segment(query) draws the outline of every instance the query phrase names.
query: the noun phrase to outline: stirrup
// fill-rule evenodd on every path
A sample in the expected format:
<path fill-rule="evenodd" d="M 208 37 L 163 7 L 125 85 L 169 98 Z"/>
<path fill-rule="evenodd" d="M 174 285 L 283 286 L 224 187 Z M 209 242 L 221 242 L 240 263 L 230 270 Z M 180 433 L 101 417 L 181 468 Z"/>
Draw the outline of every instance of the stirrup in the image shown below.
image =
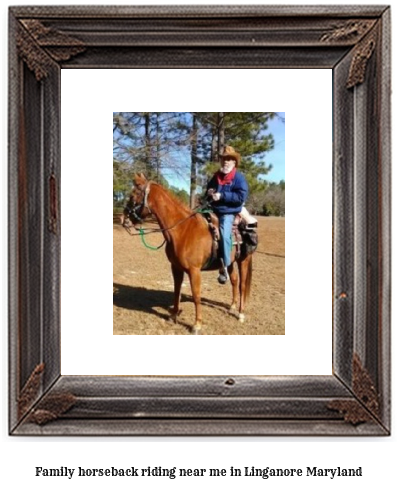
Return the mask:
<path fill-rule="evenodd" d="M 224 267 L 220 269 L 218 278 L 218 282 L 223 285 L 226 284 L 227 281 L 229 277 L 227 270 L 225 267 Z"/>

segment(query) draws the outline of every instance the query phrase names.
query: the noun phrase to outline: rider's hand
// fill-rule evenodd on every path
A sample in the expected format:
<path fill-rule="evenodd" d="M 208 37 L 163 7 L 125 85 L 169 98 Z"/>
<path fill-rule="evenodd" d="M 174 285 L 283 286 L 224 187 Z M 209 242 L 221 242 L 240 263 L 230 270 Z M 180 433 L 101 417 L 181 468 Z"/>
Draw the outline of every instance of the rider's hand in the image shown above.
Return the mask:
<path fill-rule="evenodd" d="M 219 193 L 214 193 L 212 196 L 214 201 L 216 201 L 220 200 L 221 196 L 221 194 Z"/>

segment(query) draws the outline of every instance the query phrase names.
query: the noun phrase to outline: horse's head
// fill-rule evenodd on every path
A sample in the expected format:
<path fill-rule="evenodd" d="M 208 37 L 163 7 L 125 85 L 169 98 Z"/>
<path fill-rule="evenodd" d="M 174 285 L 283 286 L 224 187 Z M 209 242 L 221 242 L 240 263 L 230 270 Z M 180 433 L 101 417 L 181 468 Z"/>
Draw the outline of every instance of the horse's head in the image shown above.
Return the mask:
<path fill-rule="evenodd" d="M 148 196 L 150 188 L 150 184 L 149 182 L 142 173 L 140 173 L 134 177 L 133 182 L 134 184 L 129 198 L 124 210 L 124 215 L 123 226 L 128 228 L 131 224 L 135 225 L 142 222 L 151 212 L 148 203 Z"/>

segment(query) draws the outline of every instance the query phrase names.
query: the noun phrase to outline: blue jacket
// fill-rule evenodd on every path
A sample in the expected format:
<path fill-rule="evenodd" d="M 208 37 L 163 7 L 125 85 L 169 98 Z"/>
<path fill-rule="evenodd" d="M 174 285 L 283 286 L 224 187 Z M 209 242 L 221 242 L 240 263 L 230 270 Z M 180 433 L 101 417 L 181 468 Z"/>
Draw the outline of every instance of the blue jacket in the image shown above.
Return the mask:
<path fill-rule="evenodd" d="M 242 207 L 248 195 L 248 185 L 243 174 L 237 171 L 233 180 L 230 184 L 219 185 L 215 174 L 208 183 L 207 190 L 214 189 L 221 194 L 220 200 L 211 202 L 211 206 L 216 214 L 235 214 L 241 212 Z"/>

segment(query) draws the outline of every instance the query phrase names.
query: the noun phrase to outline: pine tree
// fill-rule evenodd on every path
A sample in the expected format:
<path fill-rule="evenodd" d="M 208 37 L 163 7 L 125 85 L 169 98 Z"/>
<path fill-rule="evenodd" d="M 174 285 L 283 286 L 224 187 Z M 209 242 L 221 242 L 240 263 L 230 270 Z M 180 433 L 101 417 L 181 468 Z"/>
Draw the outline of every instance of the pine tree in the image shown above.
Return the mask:
<path fill-rule="evenodd" d="M 120 165 L 120 172 L 144 172 L 149 179 L 154 179 L 165 184 L 168 175 L 184 177 L 190 168 L 190 203 L 193 207 L 198 187 L 204 188 L 208 179 L 219 167 L 219 156 L 226 144 L 234 147 L 242 156 L 240 171 L 244 173 L 248 182 L 251 194 L 266 190 L 265 177 L 272 167 L 265 162 L 266 153 L 274 147 L 273 137 L 268 131 L 268 123 L 277 113 L 202 112 L 182 113 L 124 113 L 114 113 L 114 158 Z M 192 161 L 180 159 L 183 154 Z"/>
<path fill-rule="evenodd" d="M 249 184 L 250 194 L 264 188 L 264 183 L 261 178 L 271 170 L 271 166 L 266 164 L 263 159 L 266 153 L 274 147 L 274 138 L 268 131 L 268 121 L 275 117 L 276 113 L 244 113 L 232 112 L 230 113 L 199 113 L 203 125 L 204 133 L 208 137 L 207 141 L 203 146 L 204 157 L 206 164 L 201 171 L 208 179 L 219 167 L 219 154 L 225 143 L 231 146 L 240 153 L 242 158 L 240 167 L 240 171 L 244 173 Z M 216 142 L 219 151 L 215 154 Z M 219 142 L 224 144 L 219 146 Z"/>

